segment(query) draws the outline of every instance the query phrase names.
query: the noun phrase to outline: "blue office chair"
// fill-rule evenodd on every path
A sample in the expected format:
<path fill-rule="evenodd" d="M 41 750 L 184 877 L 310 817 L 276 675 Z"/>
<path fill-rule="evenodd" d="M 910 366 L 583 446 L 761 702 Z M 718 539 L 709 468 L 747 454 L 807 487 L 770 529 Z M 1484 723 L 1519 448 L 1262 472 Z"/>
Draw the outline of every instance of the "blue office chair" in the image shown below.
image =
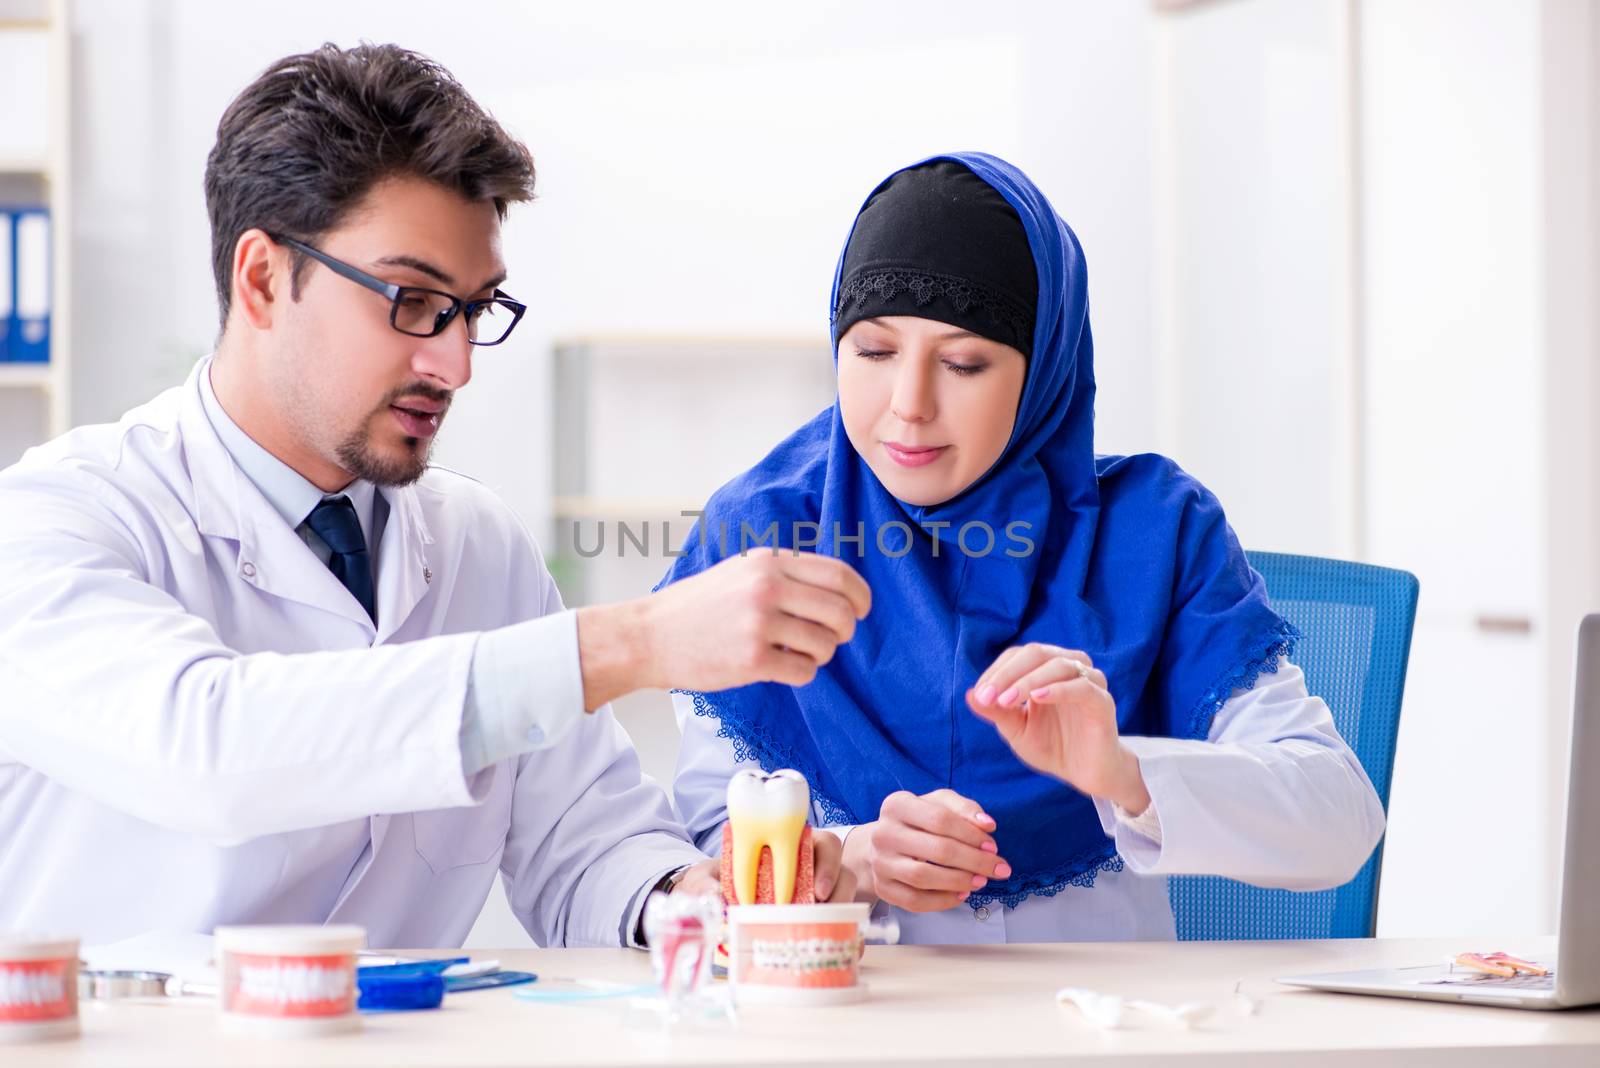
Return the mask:
<path fill-rule="evenodd" d="M 1304 671 L 1309 692 L 1326 700 L 1338 729 L 1365 768 L 1387 812 L 1400 709 L 1419 590 L 1418 580 L 1410 572 L 1338 560 L 1265 552 L 1248 552 L 1249 562 L 1263 577 L 1273 609 L 1303 632 L 1293 659 Z M 1312 892 L 1263 889 L 1220 877 L 1179 876 L 1168 881 L 1179 940 L 1247 940 L 1370 937 L 1374 935 L 1382 843 L 1353 880 L 1336 889 Z"/>

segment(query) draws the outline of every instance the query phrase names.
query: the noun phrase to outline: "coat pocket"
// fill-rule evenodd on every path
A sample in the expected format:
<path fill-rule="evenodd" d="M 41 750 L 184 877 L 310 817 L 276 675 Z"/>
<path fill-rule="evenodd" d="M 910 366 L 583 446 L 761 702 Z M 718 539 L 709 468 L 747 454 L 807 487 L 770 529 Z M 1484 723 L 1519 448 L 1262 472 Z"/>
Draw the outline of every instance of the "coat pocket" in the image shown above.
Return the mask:
<path fill-rule="evenodd" d="M 411 814 L 416 851 L 435 875 L 459 868 L 495 863 L 503 851 L 509 830 L 515 778 L 512 762 L 501 762 L 479 771 L 470 782 L 471 793 L 483 796 L 483 800 L 475 805 L 415 812 Z"/>

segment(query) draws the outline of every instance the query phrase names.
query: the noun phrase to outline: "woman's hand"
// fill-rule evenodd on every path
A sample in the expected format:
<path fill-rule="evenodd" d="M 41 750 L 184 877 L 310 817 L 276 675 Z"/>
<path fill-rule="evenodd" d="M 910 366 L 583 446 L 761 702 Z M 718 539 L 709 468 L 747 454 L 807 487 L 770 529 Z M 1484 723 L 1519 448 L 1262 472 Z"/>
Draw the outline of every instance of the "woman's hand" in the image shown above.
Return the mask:
<path fill-rule="evenodd" d="M 993 724 L 1018 757 L 1031 767 L 1058 778 L 1086 794 L 1110 800 L 1134 816 L 1142 813 L 1151 802 L 1136 757 L 1121 741 L 1117 725 L 1116 708 L 1104 676 L 1084 653 L 1037 642 L 1005 650 L 967 692 L 967 703 L 974 713 Z"/>
<path fill-rule="evenodd" d="M 1009 866 L 998 854 L 992 835 L 996 822 L 975 802 L 944 788 L 919 797 L 903 790 L 888 796 L 881 806 L 879 820 L 854 828 L 844 840 L 843 867 L 856 873 L 859 900 L 878 899 L 913 912 L 943 911 L 959 904 L 991 879 L 1006 879 L 1012 874 Z"/>
<path fill-rule="evenodd" d="M 813 888 L 817 902 L 853 902 L 856 897 L 858 882 L 856 873 L 843 863 L 843 841 L 837 833 L 826 829 L 814 829 L 812 837 L 813 847 Z"/>

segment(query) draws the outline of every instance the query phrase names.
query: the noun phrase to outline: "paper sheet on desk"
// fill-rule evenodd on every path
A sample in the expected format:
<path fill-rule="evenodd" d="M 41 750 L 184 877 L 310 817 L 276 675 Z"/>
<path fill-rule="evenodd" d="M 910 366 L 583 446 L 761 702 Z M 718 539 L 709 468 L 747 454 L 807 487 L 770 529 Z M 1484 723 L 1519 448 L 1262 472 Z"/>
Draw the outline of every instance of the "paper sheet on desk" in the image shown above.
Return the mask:
<path fill-rule="evenodd" d="M 80 955 L 90 969 L 154 971 L 169 973 L 186 982 L 216 985 L 218 981 L 214 960 L 214 941 L 211 935 L 188 932 L 147 932 L 121 941 L 100 946 L 89 946 L 81 948 Z"/>

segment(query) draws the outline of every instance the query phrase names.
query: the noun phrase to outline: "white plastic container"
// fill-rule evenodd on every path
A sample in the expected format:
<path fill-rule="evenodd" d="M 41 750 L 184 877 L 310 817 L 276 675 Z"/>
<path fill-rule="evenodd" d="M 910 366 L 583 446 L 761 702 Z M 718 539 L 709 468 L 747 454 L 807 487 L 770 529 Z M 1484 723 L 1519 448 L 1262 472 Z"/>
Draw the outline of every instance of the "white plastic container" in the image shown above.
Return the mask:
<path fill-rule="evenodd" d="M 75 1037 L 80 1033 L 77 980 L 79 942 L 75 939 L 45 939 L 16 934 L 0 933 L 0 1043 L 23 1042 Z"/>
<path fill-rule="evenodd" d="M 220 986 L 220 1019 L 225 1030 L 262 1035 L 296 1037 L 358 1030 L 356 971 L 357 952 L 366 945 L 366 931 L 355 925 L 265 925 L 217 927 L 215 937 Z"/>

